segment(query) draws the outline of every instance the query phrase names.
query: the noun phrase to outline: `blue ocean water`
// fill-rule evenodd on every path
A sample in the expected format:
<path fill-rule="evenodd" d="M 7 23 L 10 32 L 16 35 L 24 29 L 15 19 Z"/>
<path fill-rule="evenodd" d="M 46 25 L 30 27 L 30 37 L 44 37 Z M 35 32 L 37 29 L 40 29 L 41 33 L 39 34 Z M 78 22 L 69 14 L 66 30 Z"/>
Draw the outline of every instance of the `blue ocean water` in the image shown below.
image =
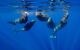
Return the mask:
<path fill-rule="evenodd" d="M 29 31 L 23 32 L 19 32 L 17 33 L 12 30 L 16 29 L 19 29 L 23 27 L 24 26 L 19 24 L 15 26 L 14 26 L 8 23 L 8 21 L 13 20 L 16 18 L 18 18 L 20 15 L 21 14 L 17 12 L 21 9 L 11 8 L 13 7 L 8 7 L 8 5 L 13 4 L 11 5 L 17 4 L 21 4 L 17 2 L 16 1 L 16 0 L 4 0 L 0 0 L 0 50 L 80 50 L 80 16 L 79 18 L 80 14 L 80 1 L 78 0 L 65 0 L 69 2 L 70 2 L 71 6 L 70 10 L 69 11 L 70 14 L 67 25 L 60 30 L 56 33 L 57 38 L 56 39 L 52 39 L 49 37 L 51 33 L 52 30 L 49 30 L 45 22 L 43 22 L 37 21 L 34 25 Z M 61 17 L 61 13 L 60 15 L 61 12 L 58 12 L 56 9 L 56 11 L 48 13 L 47 14 L 53 19 L 56 24 L 58 23 Z M 35 16 L 32 14 L 31 16 L 30 14 L 29 20 L 35 19 L 36 20 L 37 20 Z M 38 2 L 39 0 L 35 0 L 34 1 Z M 35 5 L 39 5 L 38 3 Z M 39 1 L 43 1 L 43 0 L 41 0 Z M 18 1 L 19 1 L 21 0 L 17 0 Z M 44 1 L 47 1 L 45 0 L 44 0 Z"/>

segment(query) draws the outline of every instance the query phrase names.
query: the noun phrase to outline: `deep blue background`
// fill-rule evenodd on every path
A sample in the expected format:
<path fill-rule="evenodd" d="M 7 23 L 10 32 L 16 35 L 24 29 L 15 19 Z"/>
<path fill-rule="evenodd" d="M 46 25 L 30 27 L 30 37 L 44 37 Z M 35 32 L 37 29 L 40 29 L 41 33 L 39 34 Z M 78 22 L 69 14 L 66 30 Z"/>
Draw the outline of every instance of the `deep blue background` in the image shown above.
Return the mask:
<path fill-rule="evenodd" d="M 50 34 L 51 34 L 49 29 L 47 27 L 45 22 L 42 22 L 38 21 L 35 16 L 34 15 L 30 15 L 29 20 L 33 19 L 33 17 L 36 21 L 37 20 L 37 22 L 35 24 L 32 28 L 32 29 L 26 32 L 20 32 L 16 33 L 12 31 L 16 28 L 17 29 L 19 29 L 23 27 L 23 25 L 19 25 L 19 23 L 17 26 L 13 26 L 9 24 L 8 23 L 9 20 L 12 20 L 20 16 L 19 12 L 18 14 L 17 12 L 18 8 L 17 10 L 14 8 L 8 7 L 7 5 L 11 4 L 9 3 L 14 3 L 15 0 L 0 0 L 0 50 L 80 50 L 80 1 L 78 0 L 65 0 L 71 2 L 71 7 L 69 13 L 70 11 L 70 16 L 68 20 L 68 24 L 63 28 L 56 33 L 57 34 L 57 38 L 55 39 L 51 39 L 49 38 Z M 61 17 L 59 16 L 61 16 L 60 13 L 62 12 L 57 12 L 57 9 L 56 11 L 48 13 L 46 14 L 49 14 L 50 18 L 51 16 L 52 18 L 56 24 L 58 23 Z M 17 3 L 16 1 L 15 3 Z"/>

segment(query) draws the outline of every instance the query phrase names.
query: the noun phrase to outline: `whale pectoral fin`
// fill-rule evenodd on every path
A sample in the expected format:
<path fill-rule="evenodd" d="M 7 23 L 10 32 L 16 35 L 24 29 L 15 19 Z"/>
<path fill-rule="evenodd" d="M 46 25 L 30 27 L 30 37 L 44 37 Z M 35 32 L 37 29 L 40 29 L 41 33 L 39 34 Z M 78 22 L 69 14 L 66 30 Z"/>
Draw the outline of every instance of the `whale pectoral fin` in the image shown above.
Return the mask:
<path fill-rule="evenodd" d="M 22 28 L 18 30 L 16 29 L 12 30 L 15 32 L 26 31 L 24 30 L 26 29 Z"/>
<path fill-rule="evenodd" d="M 11 24 L 13 25 L 16 25 L 16 23 L 12 21 L 7 22 Z"/>

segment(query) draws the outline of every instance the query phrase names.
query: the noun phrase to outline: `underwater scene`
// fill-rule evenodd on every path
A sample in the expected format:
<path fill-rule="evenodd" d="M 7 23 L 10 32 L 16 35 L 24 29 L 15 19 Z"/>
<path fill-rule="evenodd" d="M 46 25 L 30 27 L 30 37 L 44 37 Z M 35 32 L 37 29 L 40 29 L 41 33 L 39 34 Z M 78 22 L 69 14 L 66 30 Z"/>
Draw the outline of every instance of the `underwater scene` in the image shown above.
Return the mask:
<path fill-rule="evenodd" d="M 80 50 L 80 1 L 78 0 L 0 0 L 0 50 Z"/>

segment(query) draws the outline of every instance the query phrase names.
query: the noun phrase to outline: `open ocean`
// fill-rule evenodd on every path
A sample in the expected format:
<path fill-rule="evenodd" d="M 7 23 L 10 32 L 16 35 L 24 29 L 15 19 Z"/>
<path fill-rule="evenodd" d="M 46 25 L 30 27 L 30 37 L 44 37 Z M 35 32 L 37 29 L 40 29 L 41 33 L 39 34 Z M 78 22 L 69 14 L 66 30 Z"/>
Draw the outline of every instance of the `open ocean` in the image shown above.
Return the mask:
<path fill-rule="evenodd" d="M 32 19 L 36 20 L 36 22 L 33 27 L 29 30 L 24 32 L 25 31 L 19 32 L 14 32 L 14 29 L 19 29 L 23 27 L 25 25 L 23 24 L 18 24 L 15 26 L 12 25 L 8 23 L 8 21 L 13 20 L 20 17 L 21 14 L 19 12 L 23 9 L 19 8 L 15 8 L 14 5 L 18 5 L 22 4 L 19 2 L 22 0 L 0 0 L 0 50 L 80 50 L 80 0 L 66 0 L 64 1 L 70 2 L 70 6 L 71 6 L 69 10 L 69 13 L 70 15 L 68 19 L 67 25 L 64 25 L 66 26 L 56 32 L 56 38 L 52 39 L 51 40 L 50 36 L 53 31 L 54 30 L 49 29 L 46 24 L 46 22 L 42 22 L 37 19 L 34 14 L 35 13 L 31 13 L 31 15 L 29 17 L 29 21 L 33 20 Z M 54 11 L 44 13 L 49 15 L 48 16 L 52 18 L 55 23 L 55 24 L 59 24 L 58 23 L 62 17 L 62 13 L 60 9 L 61 8 L 58 8 Z M 39 2 L 44 1 L 48 1 L 46 0 L 31 0 L 37 2 L 33 5 L 39 6 L 37 5 L 42 5 L 44 4 L 39 4 Z M 33 12 L 35 11 L 30 11 Z M 45 4 L 44 6 L 46 6 Z"/>

